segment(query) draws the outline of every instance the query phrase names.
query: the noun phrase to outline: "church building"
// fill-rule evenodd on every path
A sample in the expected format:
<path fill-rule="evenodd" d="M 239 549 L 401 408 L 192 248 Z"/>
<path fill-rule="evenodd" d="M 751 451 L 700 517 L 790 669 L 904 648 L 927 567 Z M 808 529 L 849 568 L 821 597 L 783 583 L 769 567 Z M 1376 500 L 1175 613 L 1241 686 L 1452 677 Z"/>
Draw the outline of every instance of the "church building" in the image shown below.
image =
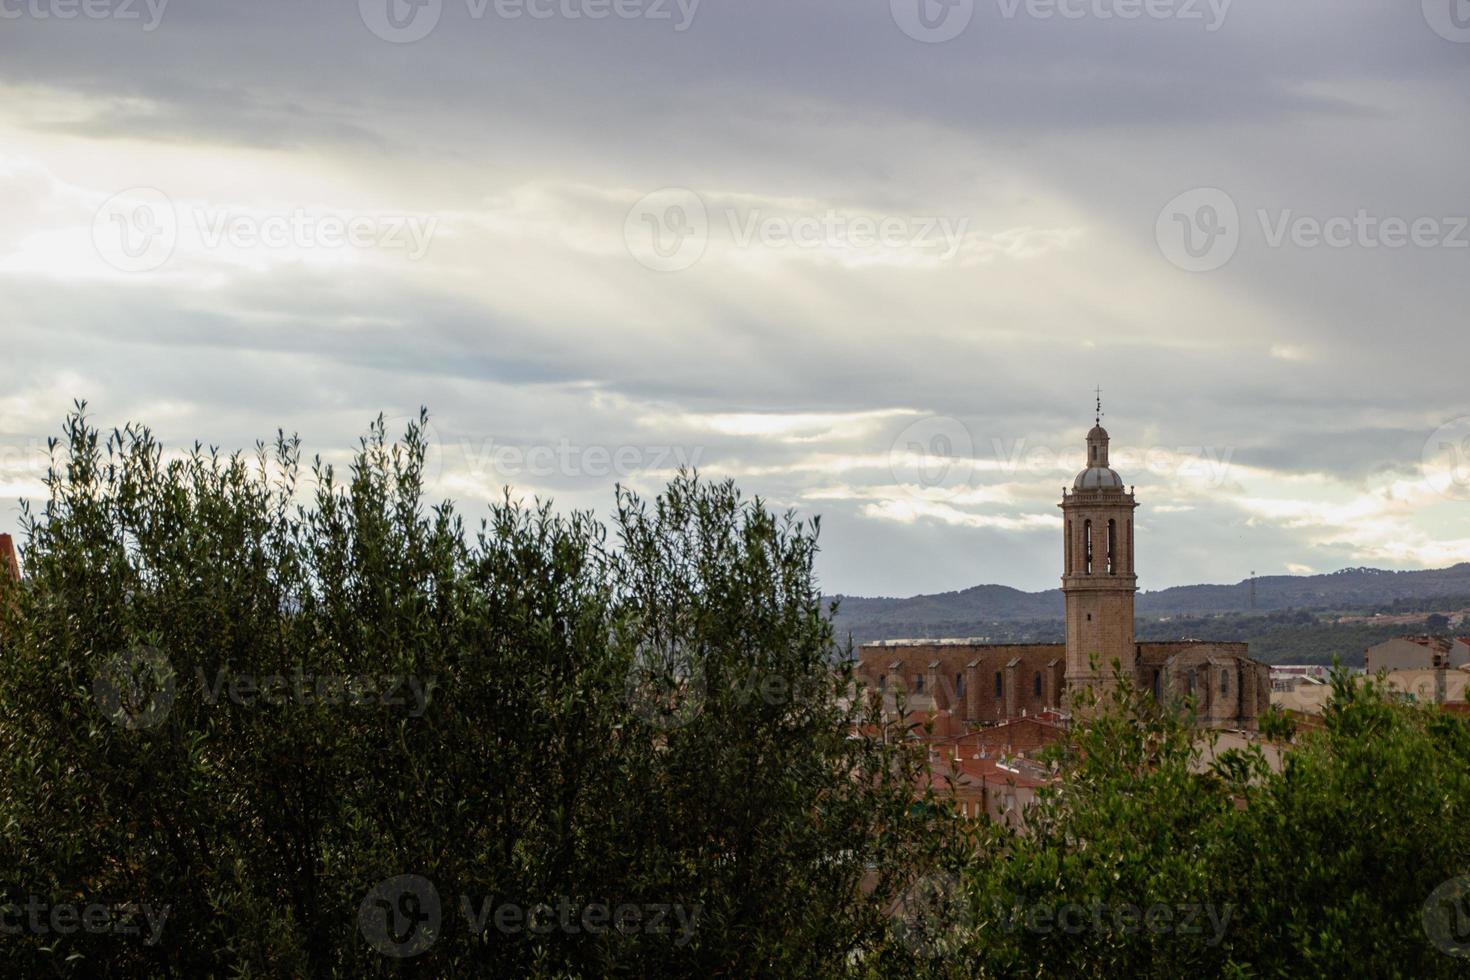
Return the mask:
<path fill-rule="evenodd" d="M 1090 688 L 1103 695 L 1113 682 L 1116 661 L 1138 689 L 1161 699 L 1193 693 L 1201 726 L 1252 729 L 1270 702 L 1269 667 L 1249 658 L 1246 643 L 1187 640 L 1138 643 L 1134 631 L 1136 497 L 1109 463 L 1109 435 L 1098 420 L 1086 437 L 1087 463 L 1059 504 L 1063 517 L 1063 590 L 1065 598 L 1065 644 L 993 644 L 957 639 L 888 640 L 862 646 L 858 671 L 863 680 L 889 697 L 902 688 L 912 710 L 946 712 L 966 723 L 987 724 L 1040 715 L 1066 715 L 1071 705 L 1070 692 Z"/>

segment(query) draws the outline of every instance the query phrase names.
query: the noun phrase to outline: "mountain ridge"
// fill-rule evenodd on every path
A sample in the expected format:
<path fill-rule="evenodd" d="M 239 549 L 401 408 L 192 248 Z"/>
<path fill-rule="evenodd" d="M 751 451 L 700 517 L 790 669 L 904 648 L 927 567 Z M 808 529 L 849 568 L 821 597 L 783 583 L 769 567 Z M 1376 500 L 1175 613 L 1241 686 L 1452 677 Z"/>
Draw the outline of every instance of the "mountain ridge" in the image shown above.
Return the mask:
<path fill-rule="evenodd" d="M 1281 575 L 1256 577 L 1253 602 L 1250 578 L 1233 584 L 1205 584 L 1178 586 L 1138 594 L 1135 611 L 1139 620 L 1235 613 L 1267 613 L 1286 610 L 1362 609 L 1437 598 L 1470 596 L 1470 561 L 1439 569 L 1396 571 L 1361 566 L 1307 576 Z M 988 635 L 991 627 L 1005 623 L 1061 619 L 1065 609 L 1061 588 L 1032 593 L 997 584 L 984 584 L 957 591 L 898 598 L 833 595 L 827 598 L 838 602 L 838 629 L 873 638 L 892 635 L 898 629 L 910 629 L 916 637 Z"/>

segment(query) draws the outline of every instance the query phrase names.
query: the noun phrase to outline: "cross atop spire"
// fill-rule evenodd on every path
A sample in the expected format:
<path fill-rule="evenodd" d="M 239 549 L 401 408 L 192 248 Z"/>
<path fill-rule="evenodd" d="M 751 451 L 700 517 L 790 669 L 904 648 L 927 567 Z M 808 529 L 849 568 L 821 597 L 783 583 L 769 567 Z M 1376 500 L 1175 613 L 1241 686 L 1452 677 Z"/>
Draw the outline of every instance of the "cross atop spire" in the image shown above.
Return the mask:
<path fill-rule="evenodd" d="M 1103 415 L 1101 407 L 1101 390 L 1099 385 L 1095 390 L 1097 399 L 1096 404 L 1096 424 L 1100 426 L 1102 415 Z"/>

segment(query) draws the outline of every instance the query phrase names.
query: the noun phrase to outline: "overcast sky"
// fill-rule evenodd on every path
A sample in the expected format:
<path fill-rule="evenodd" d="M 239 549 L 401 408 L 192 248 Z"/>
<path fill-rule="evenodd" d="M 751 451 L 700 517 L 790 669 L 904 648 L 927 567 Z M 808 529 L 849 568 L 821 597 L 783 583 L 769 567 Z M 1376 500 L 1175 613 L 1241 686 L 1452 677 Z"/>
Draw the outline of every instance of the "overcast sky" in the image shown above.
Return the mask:
<path fill-rule="evenodd" d="M 905 595 L 997 582 L 1031 590 L 1055 587 L 1061 568 L 1059 494 L 1080 466 L 1099 384 L 1118 471 L 1137 488 L 1142 588 L 1356 566 L 1437 567 L 1470 558 L 1470 2 L 1462 0 L 669 0 L 0 0 L 0 323 L 7 377 L 0 395 L 0 531 L 17 529 L 20 498 L 39 495 L 45 445 L 74 398 L 87 398 L 99 424 L 146 421 L 166 443 L 246 447 L 284 427 L 326 458 L 342 460 L 376 414 L 402 421 L 427 404 L 439 444 L 433 489 L 476 517 L 503 486 L 607 513 L 616 481 L 652 492 L 682 460 L 823 523 L 822 585 L 834 593 Z"/>

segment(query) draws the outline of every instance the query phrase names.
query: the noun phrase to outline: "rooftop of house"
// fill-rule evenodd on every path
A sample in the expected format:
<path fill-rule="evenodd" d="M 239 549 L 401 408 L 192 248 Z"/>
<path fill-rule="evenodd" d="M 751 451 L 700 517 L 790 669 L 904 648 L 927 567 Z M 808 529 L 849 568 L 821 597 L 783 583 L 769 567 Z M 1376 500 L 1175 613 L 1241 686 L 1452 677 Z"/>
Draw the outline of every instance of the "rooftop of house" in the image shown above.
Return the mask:
<path fill-rule="evenodd" d="M 1415 644 L 1439 653 L 1449 653 L 1451 646 L 1451 638 L 1443 636 L 1423 634 L 1424 635 L 1407 635 L 1397 638 Z"/>
<path fill-rule="evenodd" d="M 988 758 L 960 758 L 938 758 L 931 765 L 930 785 L 937 790 L 948 789 L 951 781 L 957 789 L 978 788 L 986 784 L 993 786 L 1013 785 L 1024 788 L 1036 788 L 1049 784 L 1053 779 L 1051 772 L 1044 766 L 1027 759 L 998 757 Z"/>
<path fill-rule="evenodd" d="M 0 573 L 7 574 L 14 580 L 20 580 L 20 570 L 17 552 L 11 535 L 0 533 Z"/>

